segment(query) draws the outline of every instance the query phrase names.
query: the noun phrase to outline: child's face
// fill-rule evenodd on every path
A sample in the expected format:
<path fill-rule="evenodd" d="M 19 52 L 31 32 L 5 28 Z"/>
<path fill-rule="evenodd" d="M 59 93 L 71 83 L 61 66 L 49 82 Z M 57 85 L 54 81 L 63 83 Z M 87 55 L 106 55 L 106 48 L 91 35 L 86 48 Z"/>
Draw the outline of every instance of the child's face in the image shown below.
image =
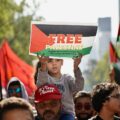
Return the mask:
<path fill-rule="evenodd" d="M 47 70 L 48 68 L 49 73 L 56 74 L 61 73 L 61 67 L 63 64 L 63 60 L 61 59 L 57 59 L 49 58 L 46 64 L 47 66 Z"/>

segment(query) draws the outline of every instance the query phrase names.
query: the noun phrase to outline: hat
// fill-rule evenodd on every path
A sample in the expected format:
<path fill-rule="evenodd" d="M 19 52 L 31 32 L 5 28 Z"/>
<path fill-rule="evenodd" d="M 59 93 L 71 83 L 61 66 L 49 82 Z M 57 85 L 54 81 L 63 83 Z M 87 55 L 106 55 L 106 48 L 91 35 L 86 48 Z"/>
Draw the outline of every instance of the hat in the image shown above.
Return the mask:
<path fill-rule="evenodd" d="M 47 100 L 56 99 L 61 99 L 62 96 L 60 92 L 56 86 L 55 85 L 47 84 L 48 85 L 43 85 L 38 88 L 35 92 L 35 97 L 34 95 L 35 99 L 34 102 L 37 103 L 42 102 Z"/>

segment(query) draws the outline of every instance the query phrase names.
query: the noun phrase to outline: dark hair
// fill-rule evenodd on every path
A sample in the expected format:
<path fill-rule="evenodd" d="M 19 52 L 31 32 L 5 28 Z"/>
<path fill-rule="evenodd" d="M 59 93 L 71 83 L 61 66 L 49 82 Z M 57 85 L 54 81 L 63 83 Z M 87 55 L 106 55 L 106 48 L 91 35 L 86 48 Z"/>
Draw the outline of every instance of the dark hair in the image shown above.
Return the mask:
<path fill-rule="evenodd" d="M 32 106 L 29 102 L 21 98 L 12 97 L 8 98 L 7 98 L 1 101 L 0 104 L 0 120 L 2 120 L 4 115 L 6 115 L 4 114 L 12 110 L 19 109 L 24 110 L 28 110 L 30 114 L 30 115 L 32 118 L 33 120 L 34 116 L 33 118 Z"/>
<path fill-rule="evenodd" d="M 108 96 L 112 93 L 113 90 L 114 92 L 114 89 L 118 89 L 118 85 L 114 83 L 99 83 L 101 84 L 97 84 L 97 85 L 93 87 L 92 96 L 92 104 L 94 109 L 98 112 L 100 112 L 101 108 L 103 107 L 103 103 L 107 100 L 108 100 Z"/>
<path fill-rule="evenodd" d="M 35 85 L 37 81 L 38 72 L 41 67 L 41 64 L 39 60 L 38 63 L 37 62 L 35 73 L 34 75 Z"/>
<path fill-rule="evenodd" d="M 91 94 L 88 92 L 84 91 L 80 91 L 76 93 L 74 97 L 74 103 L 76 103 L 76 102 L 79 98 L 83 98 L 86 97 L 91 99 Z"/>
<path fill-rule="evenodd" d="M 14 81 L 10 83 L 9 86 L 12 86 L 17 85 L 21 86 L 20 82 L 18 81 Z"/>

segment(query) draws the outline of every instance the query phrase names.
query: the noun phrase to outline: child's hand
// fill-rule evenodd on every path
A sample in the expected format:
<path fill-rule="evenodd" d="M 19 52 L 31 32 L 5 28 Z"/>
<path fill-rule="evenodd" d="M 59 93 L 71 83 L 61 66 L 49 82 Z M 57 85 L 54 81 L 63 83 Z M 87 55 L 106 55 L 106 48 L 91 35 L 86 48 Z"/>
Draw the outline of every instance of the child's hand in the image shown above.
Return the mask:
<path fill-rule="evenodd" d="M 42 71 L 46 71 L 47 70 L 46 66 L 46 62 L 47 62 L 49 57 L 43 56 L 38 56 L 38 58 L 41 64 L 41 66 L 40 70 Z"/>
<path fill-rule="evenodd" d="M 49 57 L 43 56 L 38 56 L 38 58 L 41 64 L 42 62 L 43 64 L 47 62 Z"/>
<path fill-rule="evenodd" d="M 76 58 L 72 58 L 74 59 L 74 70 L 77 70 L 82 58 L 82 55 Z"/>

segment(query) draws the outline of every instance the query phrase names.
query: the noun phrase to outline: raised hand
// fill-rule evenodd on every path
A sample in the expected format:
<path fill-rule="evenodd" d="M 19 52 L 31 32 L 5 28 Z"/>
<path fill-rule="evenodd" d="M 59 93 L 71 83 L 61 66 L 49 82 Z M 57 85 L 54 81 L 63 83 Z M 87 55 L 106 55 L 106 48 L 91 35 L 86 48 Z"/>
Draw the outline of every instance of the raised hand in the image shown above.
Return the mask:
<path fill-rule="evenodd" d="M 43 56 L 37 56 L 41 64 L 41 66 L 40 70 L 42 71 L 46 71 L 47 70 L 46 63 L 47 62 L 49 57 Z"/>
<path fill-rule="evenodd" d="M 73 66 L 74 64 L 74 70 L 77 70 L 82 58 L 82 55 L 78 56 L 80 57 L 74 58 L 73 57 L 74 62 Z"/>

